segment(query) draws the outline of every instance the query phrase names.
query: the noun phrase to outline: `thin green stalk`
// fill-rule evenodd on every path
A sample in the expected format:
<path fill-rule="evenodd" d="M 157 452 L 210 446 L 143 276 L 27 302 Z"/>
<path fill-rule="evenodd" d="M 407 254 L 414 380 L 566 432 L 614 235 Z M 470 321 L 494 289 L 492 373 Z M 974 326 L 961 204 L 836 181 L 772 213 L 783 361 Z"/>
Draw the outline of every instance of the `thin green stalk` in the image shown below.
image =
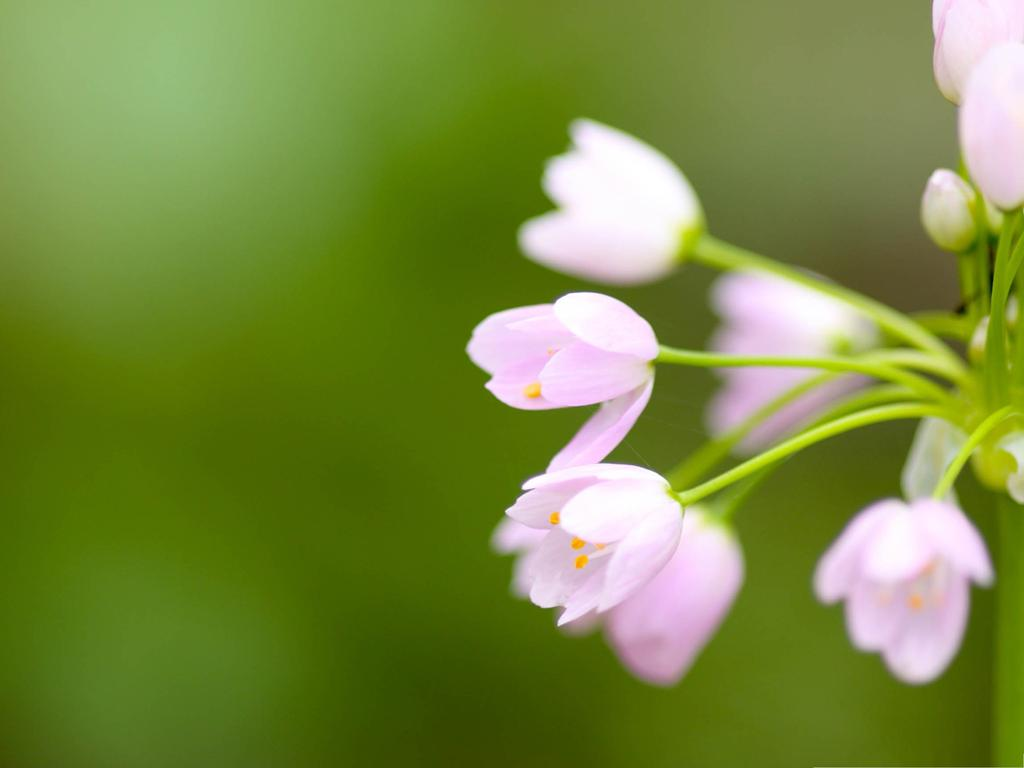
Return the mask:
<path fill-rule="evenodd" d="M 879 379 L 905 385 L 923 397 L 947 404 L 953 402 L 948 392 L 928 379 L 899 368 L 871 361 L 870 357 L 859 358 L 825 357 L 741 356 L 677 349 L 661 345 L 657 363 L 685 365 L 696 367 L 784 367 L 816 369 L 840 372 L 864 374 Z"/>
<path fill-rule="evenodd" d="M 1024 273 L 1017 272 L 1015 276 L 1016 280 L 1017 306 L 1018 306 L 1015 333 L 1014 361 L 1011 373 L 1011 380 L 1013 388 L 1019 395 L 1021 390 L 1024 386 Z M 1014 256 L 1019 252 L 1024 259 L 1024 235 L 1019 240 Z"/>
<path fill-rule="evenodd" d="M 937 499 L 943 499 L 952 487 L 960 473 L 974 451 L 992 431 L 1009 418 L 1015 415 L 1015 409 L 1010 405 L 1005 407 L 988 416 L 972 433 L 947 468 L 934 489 L 933 497 Z"/>
<path fill-rule="evenodd" d="M 980 319 L 980 313 L 977 305 L 976 296 L 979 289 L 977 282 L 977 270 L 974 262 L 976 257 L 975 253 L 968 252 L 957 255 L 960 287 L 963 306 L 972 325 L 976 324 Z M 936 328 L 926 325 L 920 316 L 914 316 L 917 321 L 936 332 Z"/>
<path fill-rule="evenodd" d="M 964 296 L 964 306 L 972 315 L 967 316 L 943 312 L 922 312 L 912 315 L 916 322 L 937 335 L 963 342 L 968 341 L 977 322 L 972 316 L 977 313 L 972 300 Z M 973 285 L 973 260 L 970 261 L 971 285 Z M 971 288 L 972 293 L 976 289 Z"/>
<path fill-rule="evenodd" d="M 1008 374 L 1006 354 L 1006 325 L 1005 310 L 1008 292 L 1010 287 L 1008 278 L 1010 249 L 1017 216 L 1007 214 L 1004 218 L 1003 228 L 999 240 L 996 256 L 990 318 L 987 333 L 985 351 L 985 377 L 988 384 L 989 403 L 993 406 L 1005 403 L 1008 395 Z"/>
<path fill-rule="evenodd" d="M 946 412 L 935 406 L 916 403 L 907 404 L 902 403 L 865 410 L 836 420 L 808 430 L 717 476 L 695 487 L 677 494 L 678 501 L 685 506 L 692 504 L 814 444 L 861 427 L 895 420 L 921 418 L 928 416 L 944 416 Z"/>
<path fill-rule="evenodd" d="M 722 523 L 731 523 L 737 511 L 746 501 L 757 488 L 779 465 L 766 467 L 736 485 L 733 489 L 722 498 L 716 501 L 712 511 Z"/>
<path fill-rule="evenodd" d="M 801 270 L 717 239 L 705 234 L 698 242 L 690 255 L 691 258 L 710 267 L 727 270 L 750 270 L 774 275 L 799 284 L 842 301 L 864 315 L 874 320 L 879 326 L 895 336 L 921 349 L 951 359 L 954 365 L 963 365 L 955 353 L 935 335 L 906 315 L 883 304 L 856 292 L 823 280 Z"/>
<path fill-rule="evenodd" d="M 975 297 L 979 318 L 989 314 L 990 259 L 988 226 L 987 226 L 985 201 L 980 191 L 976 191 L 974 210 L 975 223 L 978 234 L 975 250 L 975 267 L 977 271 L 977 289 Z"/>
<path fill-rule="evenodd" d="M 998 580 L 995 589 L 995 639 L 993 680 L 992 739 L 992 765 L 1017 765 L 1024 753 L 1024 509 L 1005 494 L 999 494 L 997 513 L 998 525 L 998 540 L 995 565 Z"/>

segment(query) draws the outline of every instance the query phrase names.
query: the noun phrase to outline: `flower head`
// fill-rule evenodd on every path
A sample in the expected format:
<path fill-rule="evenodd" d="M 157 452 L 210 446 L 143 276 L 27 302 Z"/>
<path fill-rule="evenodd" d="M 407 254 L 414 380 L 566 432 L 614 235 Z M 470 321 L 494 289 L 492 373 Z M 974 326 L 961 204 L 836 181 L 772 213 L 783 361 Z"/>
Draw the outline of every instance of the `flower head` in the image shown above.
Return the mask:
<path fill-rule="evenodd" d="M 992 568 L 983 539 L 957 506 L 946 502 L 920 498 L 909 504 L 890 498 L 866 508 L 851 522 L 819 562 L 814 580 L 817 597 L 826 604 L 845 599 L 847 627 L 853 644 L 860 650 L 880 653 L 891 672 L 906 683 L 919 684 L 933 680 L 947 667 L 961 644 L 969 609 L 969 581 L 986 586 L 993 580 Z"/>
<path fill-rule="evenodd" d="M 689 508 L 686 513 L 679 545 L 672 557 L 660 572 L 644 587 L 609 612 L 605 627 L 609 642 L 627 668 L 637 677 L 657 685 L 672 685 L 682 678 L 727 614 L 743 581 L 744 567 L 742 552 L 733 533 L 699 509 Z"/>
<path fill-rule="evenodd" d="M 989 50 L 1003 43 L 1024 41 L 1024 5 L 1018 0 L 933 0 L 933 26 L 935 45 L 933 62 L 935 78 L 942 94 L 953 103 L 959 103 L 971 73 Z"/>
<path fill-rule="evenodd" d="M 994 48 L 974 70 L 967 85 L 959 119 L 960 142 L 965 161 L 971 176 L 983 194 L 1003 210 L 1012 210 L 1024 204 L 1024 76 L 1024 44 L 1010 43 Z"/>
<path fill-rule="evenodd" d="M 750 273 L 734 272 L 717 279 L 712 292 L 712 305 L 723 321 L 709 344 L 714 350 L 728 354 L 813 356 L 866 350 L 877 343 L 878 333 L 875 325 L 845 305 L 812 290 L 782 279 Z M 724 382 L 709 406 L 707 423 L 712 434 L 720 434 L 737 426 L 788 390 L 816 374 L 812 370 L 793 368 L 738 367 L 722 369 L 719 373 Z M 749 434 L 740 447 L 745 452 L 754 451 L 777 439 L 859 384 L 859 377 L 844 377 L 815 389 L 768 418 Z"/>
<path fill-rule="evenodd" d="M 577 120 L 569 127 L 574 146 L 567 154 L 551 159 L 542 178 L 545 191 L 560 209 L 525 222 L 518 237 L 523 251 L 536 262 L 574 276 L 610 284 L 635 284 L 654 280 L 667 274 L 703 228 L 703 213 L 693 189 L 678 168 L 658 151 L 629 135 L 591 120 Z"/>
<path fill-rule="evenodd" d="M 564 625 L 593 611 L 605 612 L 641 589 L 659 573 L 676 549 L 682 527 L 682 508 L 670 494 L 668 483 L 658 474 L 635 466 L 600 464 L 569 468 L 534 478 L 523 485 L 525 492 L 507 512 L 509 517 L 521 524 L 545 533 L 542 542 L 529 544 L 530 558 L 523 586 L 528 586 L 530 600 L 540 607 L 565 607 L 558 624 Z"/>
<path fill-rule="evenodd" d="M 492 315 L 477 326 L 467 349 L 470 359 L 492 376 L 486 387 L 501 401 L 516 408 L 534 410 L 600 404 L 604 405 L 554 460 L 549 469 L 599 462 L 621 442 L 643 410 L 652 392 L 654 372 L 652 362 L 658 353 L 658 343 L 649 324 L 621 301 L 597 293 L 572 293 L 551 304 L 517 308 Z"/>

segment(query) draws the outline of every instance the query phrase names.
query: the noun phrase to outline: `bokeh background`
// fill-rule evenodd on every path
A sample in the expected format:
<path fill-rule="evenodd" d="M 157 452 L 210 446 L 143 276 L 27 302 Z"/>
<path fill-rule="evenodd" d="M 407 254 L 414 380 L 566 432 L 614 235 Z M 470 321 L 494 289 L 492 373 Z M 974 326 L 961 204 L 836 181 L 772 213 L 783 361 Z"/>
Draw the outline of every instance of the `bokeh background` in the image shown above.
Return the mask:
<path fill-rule="evenodd" d="M 584 418 L 580 412 L 514 413 L 491 398 L 462 352 L 473 324 L 495 309 L 552 299 L 580 284 L 537 267 L 516 253 L 515 227 L 548 207 L 538 185 L 543 159 L 565 148 L 567 121 L 584 114 L 637 133 L 676 159 L 698 188 L 715 234 L 826 273 L 906 309 L 954 308 L 953 262 L 928 244 L 916 220 L 920 190 L 934 166 L 956 164 L 955 115 L 932 85 L 929 2 L 568 1 L 404 0 L 397 2 L 210 0 L 147 2 L 8 0 L 0 5 L 0 766 L 53 766 L 622 765 L 776 766 L 983 763 L 988 750 L 989 594 L 979 593 L 963 652 L 939 683 L 908 689 L 847 643 L 840 611 L 815 604 L 809 586 L 815 560 L 855 509 L 895 489 L 911 426 L 880 427 L 801 455 L 765 484 L 739 518 L 749 579 L 721 632 L 678 688 L 658 690 L 631 680 L 598 638 L 562 638 L 547 614 L 508 596 L 509 562 L 488 552 L 488 535 L 525 477 L 537 472 Z M 703 440 L 702 406 L 714 383 L 706 371 L 662 373 L 652 406 L 615 458 L 665 469 Z M 660 285 L 616 292 L 650 318 L 665 342 L 700 346 L 713 326 L 706 304 L 709 273 L 692 266 Z M 961 493 L 986 527 L 985 498 L 969 485 Z"/>

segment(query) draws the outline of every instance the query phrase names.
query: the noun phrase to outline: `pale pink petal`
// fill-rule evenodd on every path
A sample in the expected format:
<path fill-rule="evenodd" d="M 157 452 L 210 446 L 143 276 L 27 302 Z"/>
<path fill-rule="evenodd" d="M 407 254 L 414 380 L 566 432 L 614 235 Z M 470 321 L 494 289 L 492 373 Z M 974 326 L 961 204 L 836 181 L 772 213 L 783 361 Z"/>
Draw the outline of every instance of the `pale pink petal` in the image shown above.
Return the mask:
<path fill-rule="evenodd" d="M 585 207 L 592 203 L 606 201 L 631 211 L 648 212 L 670 222 L 680 229 L 702 218 L 700 206 L 693 189 L 675 164 L 661 153 L 631 135 L 592 120 L 578 119 L 570 127 L 570 133 L 579 154 L 595 170 L 583 175 L 567 174 L 558 179 L 557 175 L 545 179 L 545 187 L 554 200 L 567 207 Z"/>
<path fill-rule="evenodd" d="M 542 410 L 558 408 L 563 406 L 550 401 L 544 395 L 540 378 L 541 370 L 552 358 L 545 356 L 525 360 L 520 363 L 499 370 L 484 386 L 504 403 L 513 407 L 525 410 Z M 540 391 L 539 396 L 533 396 L 538 387 Z"/>
<path fill-rule="evenodd" d="M 681 517 L 682 511 L 678 504 L 668 496 L 668 487 L 664 481 L 654 482 L 647 480 L 613 480 L 592 485 L 574 496 L 561 510 L 560 525 L 566 531 L 588 542 L 605 543 L 616 542 L 630 534 L 643 519 L 669 505 L 674 507 L 676 516 Z"/>
<path fill-rule="evenodd" d="M 896 582 L 914 577 L 929 565 L 938 552 L 911 509 L 900 503 L 899 508 L 886 515 L 881 522 L 872 532 L 870 539 L 865 545 L 862 567 L 864 576 L 870 580 L 886 583 Z"/>
<path fill-rule="evenodd" d="M 1024 95 L 1024 44 L 1012 43 L 996 47 L 975 67 L 967 85 L 959 117 L 961 145 L 965 161 L 973 179 L 986 197 L 1003 210 L 1012 210 L 1024 203 L 1024 112 L 1019 106 Z"/>
<path fill-rule="evenodd" d="M 550 521 L 553 513 L 560 512 L 572 497 L 595 481 L 588 478 L 581 478 L 576 480 L 563 482 L 556 485 L 528 491 L 520 496 L 512 506 L 506 510 L 506 516 L 532 529 L 549 529 L 553 525 Z"/>
<path fill-rule="evenodd" d="M 549 317 L 553 319 L 553 306 L 548 304 L 516 308 L 490 315 L 475 328 L 467 348 L 467 354 L 476 365 L 492 375 L 502 368 L 517 364 L 526 359 L 538 357 L 544 353 L 543 344 L 535 335 L 523 333 L 509 328 L 512 324 L 520 321 L 542 317 Z"/>
<path fill-rule="evenodd" d="M 577 341 L 552 356 L 539 375 L 543 396 L 546 400 L 566 407 L 596 404 L 621 396 L 644 385 L 653 375 L 653 365 L 634 356 L 604 351 Z"/>
<path fill-rule="evenodd" d="M 541 488 L 549 488 L 565 483 L 570 483 L 582 479 L 588 479 L 594 482 L 623 479 L 646 479 L 662 482 L 666 482 L 661 476 L 650 470 L 632 465 L 608 463 L 575 466 L 555 471 L 550 471 L 527 480 L 522 486 L 524 490 L 529 490 Z"/>
<path fill-rule="evenodd" d="M 952 660 L 959 648 L 966 628 L 970 600 L 968 581 L 962 577 L 954 577 L 948 584 L 942 605 L 914 612 L 908 611 L 901 630 L 883 651 L 883 657 L 892 674 L 904 682 L 912 684 L 928 683 L 942 673 Z"/>
<path fill-rule="evenodd" d="M 546 532 L 522 524 L 507 517 L 502 519 L 496 527 L 491 538 L 491 547 L 500 554 L 512 554 L 529 550 L 537 547 L 544 539 Z"/>
<path fill-rule="evenodd" d="M 566 635 L 570 637 L 581 637 L 590 634 L 601 626 L 602 620 L 602 616 L 595 611 L 592 611 L 570 621 L 564 622 L 556 622 L 560 630 Z M 562 616 L 557 617 L 560 620 Z"/>
<path fill-rule="evenodd" d="M 651 396 L 654 382 L 652 376 L 645 385 L 617 398 L 603 403 L 571 440 L 551 461 L 547 471 L 553 471 L 567 467 L 601 461 L 617 447 L 629 432 L 645 408 Z"/>
<path fill-rule="evenodd" d="M 604 587 L 598 608 L 602 612 L 608 610 L 633 594 L 651 580 L 664 566 L 676 549 L 682 528 L 682 513 L 677 502 L 665 495 L 663 500 L 623 539 L 617 544 L 608 564 Z"/>
<path fill-rule="evenodd" d="M 726 616 L 742 584 L 744 568 L 742 553 L 734 537 L 723 527 L 706 521 L 699 511 L 692 509 L 687 511 L 679 546 L 664 568 L 643 588 L 607 613 L 606 631 L 610 643 L 626 667 L 637 677 L 657 685 L 673 685 L 684 675 Z"/>
<path fill-rule="evenodd" d="M 618 300 L 602 294 L 581 292 L 566 295 L 554 303 L 554 313 L 567 329 L 587 344 L 606 351 L 635 356 L 644 360 L 653 360 L 658 354 L 658 344 L 651 326 L 629 306 Z"/>
<path fill-rule="evenodd" d="M 865 546 L 884 519 L 893 512 L 902 509 L 898 501 L 886 500 L 870 506 L 859 513 L 846 527 L 818 563 L 814 577 L 814 590 L 819 600 L 825 603 L 833 603 L 848 595 L 859 577 Z"/>
<path fill-rule="evenodd" d="M 960 509 L 949 503 L 927 499 L 921 499 L 911 504 L 911 511 L 917 517 L 919 525 L 929 538 L 933 546 L 957 571 L 983 586 L 991 584 L 993 577 L 993 569 L 985 543 L 980 534 Z"/>
<path fill-rule="evenodd" d="M 589 579 L 582 584 L 566 602 L 564 611 L 557 620 L 557 625 L 561 627 L 580 619 L 586 615 L 596 612 L 603 587 L 606 570 L 606 565 L 603 561 L 592 560 L 584 568 L 590 575 Z"/>
<path fill-rule="evenodd" d="M 616 215 L 595 217 L 592 212 L 577 212 L 558 210 L 527 220 L 519 230 L 519 247 L 532 260 L 551 269 L 580 278 L 615 285 L 631 285 L 654 281 L 669 273 L 678 264 L 677 253 L 681 246 L 681 231 L 640 214 L 631 218 Z"/>
<path fill-rule="evenodd" d="M 901 488 L 905 498 L 912 501 L 916 499 L 930 497 L 946 469 L 966 442 L 968 436 L 954 425 L 944 419 L 936 418 L 922 419 L 919 425 L 901 475 Z M 947 497 L 947 501 L 956 502 L 956 493 L 951 490 Z"/>
<path fill-rule="evenodd" d="M 536 555 L 532 563 L 530 600 L 539 607 L 548 608 L 564 605 L 572 596 L 595 572 L 604 567 L 607 559 L 596 559 L 585 568 L 576 568 L 574 564 L 578 556 L 577 551 L 571 547 L 572 536 L 558 528 L 553 528 L 536 551 Z"/>
<path fill-rule="evenodd" d="M 865 581 L 861 581 L 854 584 L 848 595 L 845 612 L 847 627 L 853 646 L 862 651 L 878 651 L 885 647 L 899 630 L 907 610 L 905 604 L 906 588 L 896 585 L 886 585 Z"/>

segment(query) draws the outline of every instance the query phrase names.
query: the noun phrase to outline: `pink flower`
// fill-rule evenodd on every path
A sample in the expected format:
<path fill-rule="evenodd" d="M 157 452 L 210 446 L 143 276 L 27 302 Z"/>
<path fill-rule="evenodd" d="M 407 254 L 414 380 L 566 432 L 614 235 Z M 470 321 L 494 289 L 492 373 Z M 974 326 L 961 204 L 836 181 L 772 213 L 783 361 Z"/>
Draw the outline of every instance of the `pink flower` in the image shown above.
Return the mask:
<path fill-rule="evenodd" d="M 542 180 L 546 193 L 561 208 L 526 222 L 520 232 L 520 246 L 530 258 L 550 268 L 590 280 L 614 284 L 633 284 L 652 281 L 668 273 L 703 229 L 703 214 L 695 193 L 684 176 L 671 161 L 646 144 L 622 132 L 589 120 L 576 120 L 569 128 L 575 146 L 565 155 L 550 160 Z"/>
<path fill-rule="evenodd" d="M 815 590 L 821 602 L 832 603 L 845 599 L 847 627 L 853 644 L 861 651 L 879 652 L 892 673 L 906 683 L 919 684 L 931 681 L 944 671 L 960 646 L 969 612 L 969 581 L 988 586 L 994 575 L 983 539 L 958 507 L 943 501 L 922 498 L 908 504 L 896 499 L 880 501 L 860 512 L 820 560 L 815 576 Z"/>
<path fill-rule="evenodd" d="M 710 341 L 710 347 L 719 352 L 742 355 L 816 356 L 863 351 L 877 344 L 878 332 L 872 323 L 841 303 L 802 286 L 779 278 L 750 273 L 734 272 L 717 279 L 712 291 L 712 305 L 724 322 Z M 709 430 L 717 435 L 736 427 L 790 389 L 820 372 L 808 369 L 743 367 L 722 369 L 718 372 L 724 384 L 710 403 L 707 418 Z M 860 377 L 846 376 L 817 388 L 777 412 L 754 429 L 739 446 L 744 453 L 757 451 L 776 440 L 861 383 Z"/>
<path fill-rule="evenodd" d="M 1024 97 L 1024 45 L 1012 42 L 993 49 L 975 69 L 967 85 L 959 118 L 960 142 L 965 161 L 972 178 L 984 195 L 1003 210 L 1012 210 L 1024 204 L 1024 111 L 1020 107 Z"/>
<path fill-rule="evenodd" d="M 516 555 L 512 584 L 512 593 L 521 598 L 528 598 L 530 589 L 530 575 L 535 554 L 546 536 L 547 531 L 526 526 L 505 516 L 494 530 L 491 540 L 492 549 L 502 555 Z"/>
<path fill-rule="evenodd" d="M 942 94 L 953 103 L 959 103 L 965 87 L 974 68 L 992 48 L 1004 43 L 1024 41 L 1024 4 L 1019 0 L 933 0 L 933 30 L 936 37 L 933 62 L 935 78 Z"/>
<path fill-rule="evenodd" d="M 658 343 L 649 324 L 621 301 L 596 293 L 572 293 L 553 303 L 507 310 L 488 317 L 476 327 L 467 350 L 472 361 L 492 376 L 486 387 L 503 402 L 517 408 L 533 410 L 603 404 L 567 446 L 552 460 L 549 470 L 601 461 L 621 442 L 646 406 L 653 387 L 654 369 L 652 362 L 658 353 Z"/>
<path fill-rule="evenodd" d="M 742 552 L 733 532 L 698 509 L 690 508 L 686 513 L 679 545 L 671 559 L 648 584 L 609 612 L 606 624 L 606 632 L 609 642 L 627 668 L 637 677 L 656 685 L 673 685 L 682 678 L 728 613 L 743 581 L 744 567 Z"/>
<path fill-rule="evenodd" d="M 658 474 L 631 465 L 597 464 L 566 469 L 533 478 L 522 486 L 526 491 L 506 513 L 512 520 L 545 533 L 540 544 L 528 543 L 529 559 L 522 586 L 528 586 L 531 601 L 541 607 L 565 606 L 558 623 L 563 626 L 593 611 L 605 612 L 645 586 L 660 571 L 675 551 L 682 527 L 682 509 L 671 493 L 668 483 Z"/>

